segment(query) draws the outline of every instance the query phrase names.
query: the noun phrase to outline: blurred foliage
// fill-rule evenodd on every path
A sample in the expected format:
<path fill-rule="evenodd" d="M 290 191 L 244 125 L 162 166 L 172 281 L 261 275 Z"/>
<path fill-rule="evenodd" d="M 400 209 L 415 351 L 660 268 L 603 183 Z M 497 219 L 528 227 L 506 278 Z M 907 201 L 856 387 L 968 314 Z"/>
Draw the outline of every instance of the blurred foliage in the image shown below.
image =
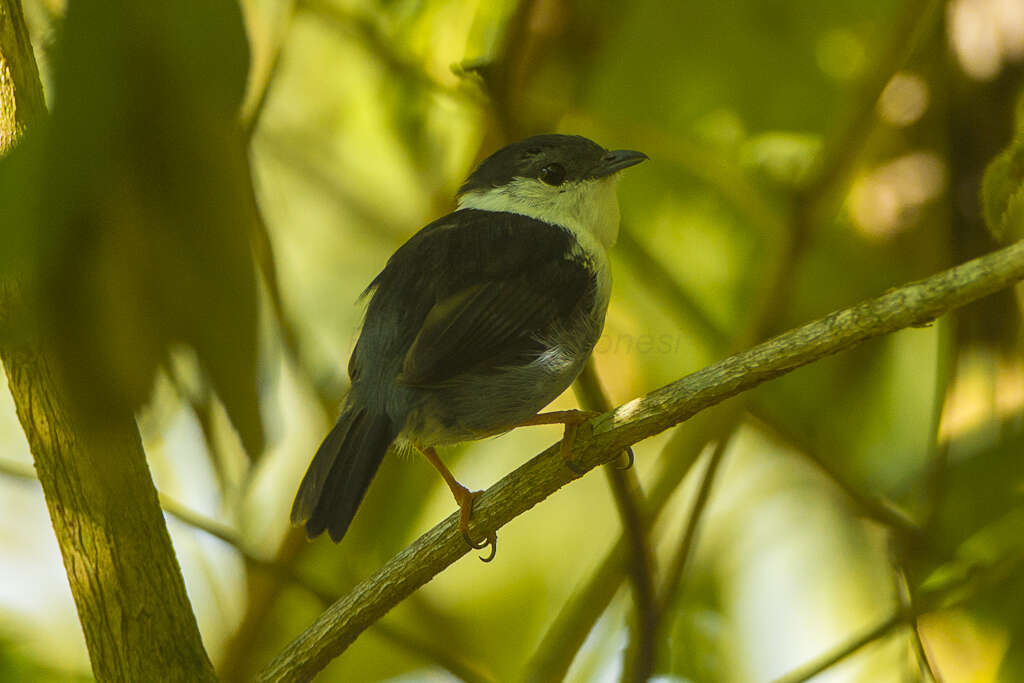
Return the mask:
<path fill-rule="evenodd" d="M 62 22 L 55 63 L 51 118 L 1 168 L 2 204 L 16 212 L 4 221 L 5 265 L 19 276 L 29 301 L 16 325 L 35 325 L 38 333 L 52 340 L 80 401 L 101 418 L 113 404 L 139 408 L 148 399 L 155 373 L 176 344 L 193 348 L 251 454 L 261 453 L 263 439 L 256 392 L 256 287 L 247 233 L 253 219 L 247 165 L 236 119 L 244 90 L 249 56 L 239 7 L 229 0 L 193 1 L 151 6 L 130 2 L 76 2 Z"/>
<path fill-rule="evenodd" d="M 90 676 L 47 668 L 37 658 L 19 650 L 16 639 L 10 633 L 0 637 L 0 680 L 9 681 L 29 681 L 33 683 L 85 683 L 93 679 Z"/>
<path fill-rule="evenodd" d="M 82 396 L 100 410 L 114 401 L 138 408 L 154 475 L 163 491 L 233 528 L 246 551 L 281 563 L 339 596 L 453 509 L 447 491 L 423 459 L 387 458 L 344 542 L 307 545 L 286 526 L 291 496 L 345 389 L 345 365 L 363 312 L 355 299 L 397 246 L 422 225 L 452 208 L 455 190 L 475 161 L 510 139 L 545 131 L 580 132 L 610 147 L 636 147 L 652 157 L 621 182 L 624 237 L 611 253 L 616 286 L 595 363 L 614 404 L 639 396 L 760 338 L 980 254 L 1023 234 L 1024 19 L 1013 3 L 982 1 L 738 0 L 715 3 L 594 0 L 264 0 L 158 3 L 81 1 L 25 0 L 53 117 L 0 166 L 0 268 L 22 278 L 27 302 L 2 339 L 23 342 L 32 327 L 53 339 Z M 866 632 L 934 588 L 964 584 L 964 599 L 921 620 L 923 649 L 942 680 L 1024 681 L 1021 563 L 1024 504 L 1024 383 L 1018 287 L 936 321 L 819 362 L 756 390 L 739 420 L 681 591 L 665 615 L 657 671 L 676 681 L 770 681 Z M 586 585 L 621 529 L 603 477 L 590 475 L 501 530 L 502 550 L 493 566 L 461 561 L 390 613 L 323 672 L 328 680 L 518 679 L 573 591 Z M 225 680 L 247 680 L 323 608 L 308 592 L 241 565 L 237 552 L 198 531 L 172 530 L 204 635 Z M 555 430 L 531 429 L 444 452 L 462 482 L 482 488 L 558 437 Z M 571 680 L 614 680 L 629 636 L 629 592 L 622 588 L 600 614 L 568 673 Z M 910 629 L 899 628 L 836 668 L 837 681 L 924 680 Z M 652 533 L 659 568 L 672 562 L 702 469 L 699 465 L 678 487 Z M 705 461 L 665 435 L 638 445 L 635 471 L 648 492 L 672 461 Z M 679 427 L 680 442 L 710 443 L 719 437 L 702 417 Z M 262 450 L 266 415 L 267 457 L 252 467 L 229 426 L 252 455 Z M 13 531 L 12 566 L 34 546 Z M 21 441 L 0 429 L 0 448 L 20 453 Z"/>

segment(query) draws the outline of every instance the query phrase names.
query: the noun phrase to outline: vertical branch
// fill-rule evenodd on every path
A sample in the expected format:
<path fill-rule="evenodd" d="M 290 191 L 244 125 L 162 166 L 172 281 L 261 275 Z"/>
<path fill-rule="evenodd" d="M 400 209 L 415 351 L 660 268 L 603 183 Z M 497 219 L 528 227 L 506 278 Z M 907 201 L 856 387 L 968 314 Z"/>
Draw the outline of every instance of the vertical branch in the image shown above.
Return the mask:
<path fill-rule="evenodd" d="M 216 680 L 205 652 L 149 472 L 137 427 L 130 413 L 110 415 L 103 425 L 83 419 L 67 401 L 67 389 L 55 369 L 54 356 L 48 348 L 6 349 L 0 351 L 20 421 L 27 436 L 61 552 L 96 678 L 100 680 Z M 15 288 L 5 286 L 2 296 L 9 299 Z"/>
<path fill-rule="evenodd" d="M 925 644 L 921 635 L 916 590 L 909 582 L 906 571 L 902 567 L 902 563 L 895 543 L 890 544 L 891 563 L 895 568 L 893 578 L 898 610 L 907 615 L 908 620 L 910 645 L 916 659 L 919 673 L 922 683 L 941 683 L 934 670 Z"/>
<path fill-rule="evenodd" d="M 638 479 L 633 470 L 618 470 L 613 464 L 604 467 L 623 527 L 622 534 L 629 547 L 628 566 L 632 587 L 636 616 L 631 649 L 633 656 L 627 663 L 629 680 L 646 681 L 653 673 L 656 651 L 657 614 L 654 581 L 654 561 L 648 538 L 649 526 Z M 583 409 L 607 412 L 612 406 L 600 385 L 593 359 L 591 357 L 573 387 Z"/>
<path fill-rule="evenodd" d="M 564 605 L 546 632 L 526 668 L 524 679 L 530 683 L 563 679 L 588 635 L 617 592 L 629 563 L 630 545 L 623 533 L 583 584 Z M 715 411 L 697 415 L 690 420 L 686 429 L 677 430 L 661 454 L 665 467 L 651 487 L 645 506 L 644 514 L 650 529 L 709 440 L 709 436 L 730 433 L 742 414 L 743 399 L 739 398 Z"/>
<path fill-rule="evenodd" d="M 216 679 L 202 642 L 160 508 L 133 415 L 128 410 L 107 415 L 103 424 L 84 418 L 69 401 L 66 381 L 56 370 L 54 351 L 41 339 L 28 346 L 4 346 L 0 351 L 19 419 L 27 437 L 51 517 L 90 656 L 93 673 L 98 680 L 138 680 L 211 681 Z M 0 0 L 0 155 L 10 151 L 27 128 L 39 122 L 45 114 L 42 90 L 19 0 Z M 19 319 L 21 289 L 17 282 L 0 281 L 0 323 L 9 324 Z"/>

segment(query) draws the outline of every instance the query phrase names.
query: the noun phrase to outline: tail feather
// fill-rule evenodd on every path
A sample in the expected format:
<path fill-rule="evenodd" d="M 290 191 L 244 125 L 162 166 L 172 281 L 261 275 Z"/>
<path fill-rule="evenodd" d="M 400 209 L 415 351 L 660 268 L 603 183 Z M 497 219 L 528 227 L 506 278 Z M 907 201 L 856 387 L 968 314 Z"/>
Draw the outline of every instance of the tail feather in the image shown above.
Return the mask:
<path fill-rule="evenodd" d="M 364 409 L 347 408 L 320 446 L 300 486 L 292 508 L 291 520 L 294 525 L 304 525 L 308 536 L 314 538 L 326 530 L 334 542 L 340 541 L 347 530 L 376 472 L 396 434 L 388 417 L 384 415 L 371 414 Z"/>

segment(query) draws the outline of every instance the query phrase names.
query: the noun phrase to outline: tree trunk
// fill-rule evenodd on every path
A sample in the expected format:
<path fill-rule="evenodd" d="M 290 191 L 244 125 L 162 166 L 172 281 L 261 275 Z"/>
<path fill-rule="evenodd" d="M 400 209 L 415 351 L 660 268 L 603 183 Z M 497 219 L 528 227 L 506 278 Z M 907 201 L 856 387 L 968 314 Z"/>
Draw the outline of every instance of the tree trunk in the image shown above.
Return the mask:
<path fill-rule="evenodd" d="M 97 681 L 204 681 L 217 679 L 205 651 L 153 485 L 134 416 L 129 412 L 105 415 L 102 424 L 84 419 L 66 397 L 70 396 L 51 348 L 42 339 L 27 345 L 0 347 L 0 352 L 21 424 L 27 436 L 63 559 Z M 46 115 L 42 91 L 19 0 L 0 0 L 0 157 L 10 151 L 23 131 Z M 0 328 L 11 322 L 18 307 L 19 288 L 16 282 L 0 282 Z"/>

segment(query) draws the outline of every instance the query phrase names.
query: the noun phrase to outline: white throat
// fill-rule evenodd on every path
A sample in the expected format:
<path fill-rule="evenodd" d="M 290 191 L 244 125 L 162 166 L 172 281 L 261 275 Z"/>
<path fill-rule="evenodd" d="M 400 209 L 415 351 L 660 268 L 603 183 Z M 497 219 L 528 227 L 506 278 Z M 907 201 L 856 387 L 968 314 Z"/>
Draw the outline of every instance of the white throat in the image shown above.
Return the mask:
<path fill-rule="evenodd" d="M 587 252 L 597 249 L 603 251 L 614 244 L 618 235 L 620 216 L 616 190 L 618 173 L 605 177 L 565 183 L 555 188 L 539 180 L 519 177 L 500 187 L 470 191 L 459 198 L 458 207 L 520 214 L 569 229 Z"/>

